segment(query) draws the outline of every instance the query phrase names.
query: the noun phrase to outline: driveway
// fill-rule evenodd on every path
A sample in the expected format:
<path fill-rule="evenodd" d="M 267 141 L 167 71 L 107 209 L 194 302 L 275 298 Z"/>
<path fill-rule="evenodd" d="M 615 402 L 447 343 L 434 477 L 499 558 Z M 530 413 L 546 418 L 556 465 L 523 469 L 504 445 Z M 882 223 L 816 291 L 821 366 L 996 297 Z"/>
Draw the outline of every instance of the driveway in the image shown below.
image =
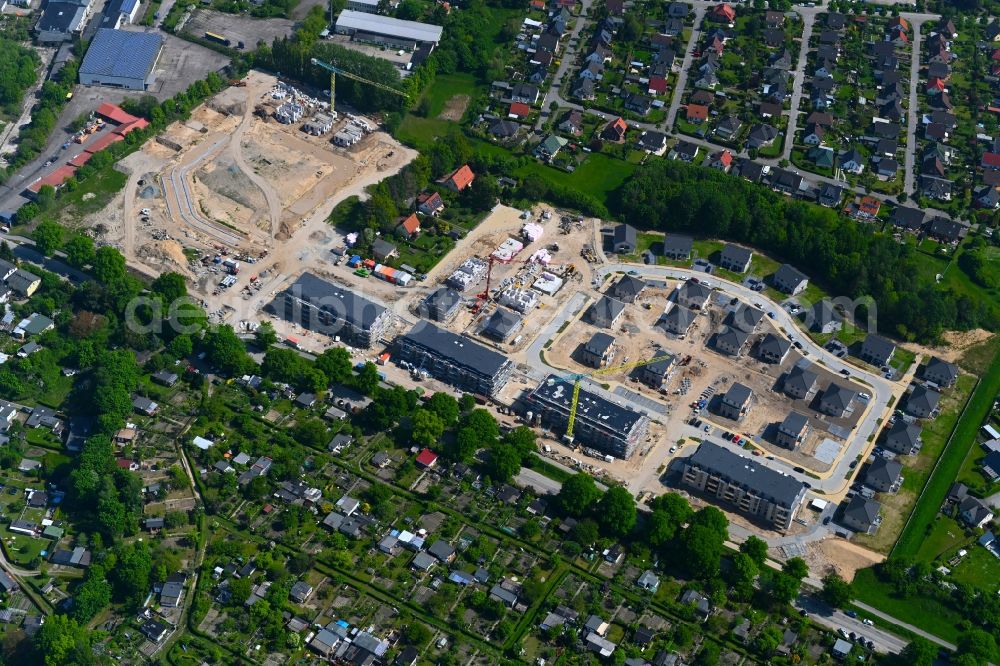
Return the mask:
<path fill-rule="evenodd" d="M 584 26 L 588 21 L 587 17 L 593 0 L 581 0 L 581 11 L 566 41 L 567 45 L 562 55 L 561 60 L 551 84 L 542 101 L 542 111 L 536 123 L 535 129 L 540 129 L 548 116 L 550 104 L 555 101 L 560 107 L 579 108 L 575 105 L 570 104 L 561 98 L 559 90 L 566 73 L 572 67 L 576 66 L 576 45 L 580 34 Z"/>
<path fill-rule="evenodd" d="M 701 36 L 701 28 L 707 3 L 696 2 L 694 8 L 694 24 L 674 90 L 672 100 L 668 112 L 665 124 L 665 128 L 669 131 L 673 128 L 676 117 L 686 86 L 689 71 L 693 62 L 694 53 Z"/>
<path fill-rule="evenodd" d="M 910 18 L 912 30 L 912 47 L 909 83 L 909 98 L 907 114 L 907 135 L 904 159 L 904 192 L 911 197 L 916 191 L 915 155 L 916 151 L 916 135 L 919 124 L 919 110 L 917 89 L 920 83 L 919 77 L 920 63 L 921 27 L 926 18 Z"/>

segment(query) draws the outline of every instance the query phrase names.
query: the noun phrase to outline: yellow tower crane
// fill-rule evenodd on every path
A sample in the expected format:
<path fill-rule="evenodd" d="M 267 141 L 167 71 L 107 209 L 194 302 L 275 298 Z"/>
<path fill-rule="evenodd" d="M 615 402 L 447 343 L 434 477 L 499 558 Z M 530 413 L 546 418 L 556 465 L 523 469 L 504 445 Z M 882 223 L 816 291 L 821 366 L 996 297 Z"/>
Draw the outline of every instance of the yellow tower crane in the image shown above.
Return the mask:
<path fill-rule="evenodd" d="M 560 379 L 564 381 L 573 380 L 573 390 L 566 432 L 564 438 L 568 443 L 572 443 L 575 421 L 582 381 L 586 377 L 595 377 L 622 372 L 627 372 L 635 368 L 670 358 L 670 355 L 660 355 L 652 358 L 626 363 L 621 365 L 602 368 L 588 374 L 574 374 Z"/>
<path fill-rule="evenodd" d="M 336 94 L 335 89 L 337 75 L 369 85 L 383 91 L 398 95 L 405 99 L 409 99 L 407 93 L 387 85 L 372 81 L 341 69 L 335 66 L 312 57 L 311 64 L 324 69 L 330 72 L 330 107 L 331 111 L 335 111 L 335 98 Z"/>

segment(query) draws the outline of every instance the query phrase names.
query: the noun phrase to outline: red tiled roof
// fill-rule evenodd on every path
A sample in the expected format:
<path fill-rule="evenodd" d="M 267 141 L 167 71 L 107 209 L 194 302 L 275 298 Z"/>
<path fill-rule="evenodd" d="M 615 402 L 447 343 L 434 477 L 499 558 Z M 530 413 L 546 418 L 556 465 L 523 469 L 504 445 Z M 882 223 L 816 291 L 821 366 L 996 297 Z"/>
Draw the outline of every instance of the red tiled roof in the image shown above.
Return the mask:
<path fill-rule="evenodd" d="M 102 117 L 109 121 L 119 125 L 130 123 L 138 119 L 126 112 L 116 105 L 107 103 L 102 103 L 96 111 L 97 115 Z"/>
<path fill-rule="evenodd" d="M 927 86 L 927 90 L 934 90 L 943 91 L 945 88 L 945 84 L 943 80 L 935 77 L 929 80 Z"/>
<path fill-rule="evenodd" d="M 432 465 L 436 462 L 438 455 L 429 449 L 425 447 L 417 456 L 415 460 L 416 463 L 424 467 L 428 467 Z"/>
<path fill-rule="evenodd" d="M 149 126 L 149 122 L 142 118 L 135 118 L 134 120 L 122 124 L 115 129 L 113 133 L 124 136 L 134 130 L 140 129 L 144 129 Z"/>
<path fill-rule="evenodd" d="M 708 116 L 708 107 L 703 105 L 693 104 L 687 104 L 686 114 L 687 120 L 706 120 Z"/>
<path fill-rule="evenodd" d="M 729 5 L 725 3 L 718 4 L 712 10 L 712 14 L 725 19 L 731 22 L 736 16 L 735 10 Z"/>
<path fill-rule="evenodd" d="M 666 78 L 658 76 L 655 76 L 650 78 L 648 85 L 648 91 L 656 93 L 661 93 L 666 92 L 668 86 Z"/>
<path fill-rule="evenodd" d="M 475 177 L 470 167 L 466 164 L 456 170 L 443 180 L 450 183 L 458 192 L 471 184 Z"/>
<path fill-rule="evenodd" d="M 67 164 L 78 168 L 82 166 L 87 163 L 92 156 L 92 153 L 85 151 L 83 151 L 75 157 L 67 162 Z"/>
<path fill-rule="evenodd" d="M 420 223 L 415 213 L 411 213 L 407 218 L 400 222 L 400 226 L 410 235 L 420 232 Z"/>
<path fill-rule="evenodd" d="M 443 200 L 438 192 L 423 192 L 417 196 L 417 205 L 423 205 L 432 209 L 436 209 L 443 206 Z"/>
<path fill-rule="evenodd" d="M 118 134 L 113 133 L 109 133 L 104 135 L 89 145 L 85 147 L 85 151 L 93 154 L 101 151 L 114 143 L 124 140 L 124 137 Z"/>
<path fill-rule="evenodd" d="M 530 115 L 530 108 L 527 104 L 519 102 L 510 104 L 509 115 L 521 118 L 525 118 Z"/>
<path fill-rule="evenodd" d="M 896 26 L 900 26 L 904 30 L 909 31 L 910 27 L 908 22 L 905 18 L 901 17 L 894 17 L 890 23 L 890 27 Z"/>
<path fill-rule="evenodd" d="M 727 167 L 731 166 L 732 160 L 732 154 L 727 148 L 718 154 L 718 161 Z"/>
<path fill-rule="evenodd" d="M 879 200 L 866 196 L 861 199 L 859 206 L 859 212 L 870 216 L 875 217 L 880 209 L 881 203 Z"/>
<path fill-rule="evenodd" d="M 982 164 L 985 166 L 996 167 L 1000 167 L 1000 154 L 996 153 L 984 153 L 982 157 Z"/>
<path fill-rule="evenodd" d="M 76 167 L 67 165 L 62 165 L 49 174 L 36 181 L 28 187 L 28 190 L 34 193 L 38 193 L 43 186 L 48 185 L 55 187 L 61 186 L 66 180 L 75 175 Z"/>

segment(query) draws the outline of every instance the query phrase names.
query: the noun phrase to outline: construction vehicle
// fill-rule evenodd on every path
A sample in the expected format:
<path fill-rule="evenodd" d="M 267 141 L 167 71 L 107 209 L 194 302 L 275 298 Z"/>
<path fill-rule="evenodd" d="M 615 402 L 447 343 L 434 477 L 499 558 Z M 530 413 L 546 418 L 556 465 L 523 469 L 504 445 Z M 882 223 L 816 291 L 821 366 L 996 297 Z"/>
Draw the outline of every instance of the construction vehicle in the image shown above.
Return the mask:
<path fill-rule="evenodd" d="M 485 290 L 476 296 L 483 301 L 488 301 L 490 297 L 490 293 L 492 270 L 495 260 L 495 256 L 490 255 L 488 259 L 488 265 Z"/>
<path fill-rule="evenodd" d="M 245 79 L 233 79 L 229 81 L 229 85 L 235 87 L 246 87 L 247 83 Z"/>
<path fill-rule="evenodd" d="M 341 69 L 331 64 L 312 58 L 310 62 L 313 65 L 324 69 L 330 72 L 330 109 L 335 111 L 335 103 L 336 93 L 335 88 L 337 75 L 369 85 L 385 92 L 401 96 L 405 99 L 409 99 L 407 93 L 387 85 L 375 82 L 364 78 Z"/>
<path fill-rule="evenodd" d="M 602 368 L 588 374 L 576 373 L 558 378 L 559 381 L 572 382 L 573 390 L 564 441 L 568 444 L 572 444 L 574 427 L 582 380 L 587 377 L 595 377 L 622 372 L 627 372 L 635 368 L 669 358 L 669 355 L 657 355 L 652 358 L 629 362 L 619 365 Z"/>

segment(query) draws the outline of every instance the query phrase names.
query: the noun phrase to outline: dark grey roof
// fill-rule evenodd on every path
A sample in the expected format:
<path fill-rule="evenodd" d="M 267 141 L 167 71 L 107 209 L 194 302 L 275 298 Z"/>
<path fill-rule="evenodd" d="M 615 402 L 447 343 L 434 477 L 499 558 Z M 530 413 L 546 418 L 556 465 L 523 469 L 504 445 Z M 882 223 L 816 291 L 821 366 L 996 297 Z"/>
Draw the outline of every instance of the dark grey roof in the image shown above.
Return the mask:
<path fill-rule="evenodd" d="M 663 243 L 665 253 L 676 254 L 689 254 L 693 247 L 693 240 L 691 237 L 677 234 L 666 234 Z"/>
<path fill-rule="evenodd" d="M 441 287 L 430 294 L 424 301 L 423 305 L 429 315 L 436 319 L 442 319 L 461 305 L 462 297 L 457 291 L 446 287 Z"/>
<path fill-rule="evenodd" d="M 163 43 L 163 39 L 158 33 L 116 30 L 101 27 L 95 35 L 80 67 L 80 73 L 101 77 L 119 77 L 144 79 L 153 68 Z"/>
<path fill-rule="evenodd" d="M 865 476 L 866 483 L 878 483 L 888 485 L 894 484 L 898 479 L 901 474 L 903 468 L 902 464 L 895 460 L 890 460 L 881 456 L 876 456 L 874 461 L 870 464 Z"/>
<path fill-rule="evenodd" d="M 678 299 L 682 298 L 696 301 L 701 300 L 706 300 L 711 296 L 712 290 L 700 282 L 695 282 L 688 279 L 678 292 Z"/>
<path fill-rule="evenodd" d="M 363 330 L 368 330 L 386 311 L 385 307 L 349 290 L 330 283 L 310 273 L 303 273 L 296 282 L 287 289 L 286 293 L 297 299 L 334 314 L 345 321 Z"/>
<path fill-rule="evenodd" d="M 636 245 L 637 239 L 637 232 L 635 228 L 627 224 L 618 224 L 613 231 L 613 240 L 615 244 L 623 243 L 627 243 L 632 245 Z"/>
<path fill-rule="evenodd" d="M 723 262 L 727 262 L 738 265 L 745 265 L 752 257 L 752 251 L 744 247 L 732 244 L 726 244 L 721 252 L 721 258 Z"/>
<path fill-rule="evenodd" d="M 82 15 L 86 9 L 76 2 L 68 2 L 56 1 L 48 3 L 42 16 L 37 25 L 38 31 L 69 32 L 71 28 L 77 27 L 73 25 L 78 14 Z"/>
<path fill-rule="evenodd" d="M 613 336 L 603 332 L 595 332 L 585 345 L 585 349 L 589 352 L 596 355 L 601 356 L 613 345 L 615 340 Z"/>
<path fill-rule="evenodd" d="M 856 395 L 855 391 L 835 383 L 831 383 L 824 393 L 822 399 L 823 402 L 829 403 L 839 408 L 841 411 L 846 410 Z"/>
<path fill-rule="evenodd" d="M 392 253 L 396 251 L 396 246 L 381 238 L 373 240 L 372 247 L 372 251 L 376 256 L 387 257 Z"/>
<path fill-rule="evenodd" d="M 496 339 L 503 340 L 510 336 L 522 325 L 523 319 L 519 314 L 505 308 L 498 307 L 490 316 L 484 324 L 481 332 L 485 335 Z"/>
<path fill-rule="evenodd" d="M 758 496 L 771 498 L 775 503 L 788 508 L 795 506 L 800 500 L 805 490 L 804 485 L 795 478 L 777 471 L 757 462 L 752 458 L 739 455 L 715 443 L 706 441 L 702 443 L 688 461 L 693 466 L 712 471 L 724 477 L 731 483 L 735 483 L 750 489 Z"/>
<path fill-rule="evenodd" d="M 819 376 L 814 372 L 802 366 L 796 365 L 789 372 L 785 380 L 785 387 L 793 386 L 798 388 L 800 392 L 804 393 L 813 388 Z"/>
<path fill-rule="evenodd" d="M 647 363 L 643 367 L 645 372 L 659 376 L 665 376 L 670 370 L 674 364 L 675 360 L 674 356 L 662 351 L 657 350 L 654 356 L 657 360 Z"/>
<path fill-rule="evenodd" d="M 730 348 L 739 349 L 745 345 L 749 337 L 747 333 L 737 328 L 729 326 L 725 326 L 717 333 L 716 340 L 716 346 L 720 347 L 724 344 Z"/>
<path fill-rule="evenodd" d="M 890 428 L 886 436 L 888 441 L 904 443 L 906 446 L 899 448 L 911 448 L 917 444 L 920 438 L 922 429 L 917 423 L 910 423 L 902 419 L 897 419 Z"/>
<path fill-rule="evenodd" d="M 796 411 L 790 411 L 779 427 L 780 431 L 797 437 L 808 424 L 808 416 Z"/>
<path fill-rule="evenodd" d="M 599 419 L 607 428 L 622 433 L 629 433 L 638 421 L 645 419 L 645 415 L 620 404 L 615 403 L 596 392 L 588 390 L 586 386 L 582 386 L 579 396 L 578 420 L 583 412 L 592 419 Z M 559 379 L 554 375 L 549 375 L 532 393 L 549 403 L 560 405 L 568 411 L 572 400 L 573 387 L 571 382 Z"/>
<path fill-rule="evenodd" d="M 948 377 L 952 381 L 957 380 L 959 373 L 959 369 L 957 365 L 943 360 L 937 357 L 933 357 L 928 363 L 924 370 L 925 376 L 928 372 Z"/>
<path fill-rule="evenodd" d="M 625 310 L 625 304 L 618 300 L 605 295 L 591 307 L 591 317 L 596 315 L 610 321 L 614 320 Z"/>
<path fill-rule="evenodd" d="M 465 337 L 426 322 L 419 322 L 403 337 L 430 349 L 457 366 L 469 368 L 488 375 L 496 375 L 509 360 L 503 355 Z"/>
<path fill-rule="evenodd" d="M 817 330 L 822 329 L 826 324 L 836 322 L 841 322 L 843 319 L 839 313 L 835 310 L 833 302 L 829 299 L 823 299 L 813 304 L 811 309 L 812 329 Z"/>
<path fill-rule="evenodd" d="M 773 279 L 777 282 L 788 284 L 795 284 L 808 279 L 806 275 L 790 264 L 782 264 L 774 274 Z"/>
<path fill-rule="evenodd" d="M 773 333 L 768 333 L 762 339 L 759 346 L 759 353 L 771 355 L 778 357 L 782 357 L 788 352 L 791 347 L 791 343 L 787 340 Z"/>
<path fill-rule="evenodd" d="M 747 386 L 737 382 L 732 385 L 727 391 L 722 400 L 728 404 L 742 407 L 749 401 L 752 396 L 752 390 Z"/>
<path fill-rule="evenodd" d="M 896 347 L 894 343 L 883 337 L 875 334 L 869 334 L 865 339 L 862 346 L 863 351 L 870 354 L 876 358 L 883 359 L 889 358 L 894 352 Z"/>
<path fill-rule="evenodd" d="M 746 333 L 752 333 L 763 319 L 764 315 L 763 311 L 757 308 L 741 302 L 728 316 L 726 322 L 728 325 Z"/>
<path fill-rule="evenodd" d="M 673 324 L 673 328 L 685 329 L 696 319 L 697 315 L 695 311 L 680 305 L 676 304 L 671 309 L 664 314 L 662 319 L 664 323 Z"/>
<path fill-rule="evenodd" d="M 907 401 L 907 410 L 918 407 L 925 412 L 929 413 L 936 409 L 940 401 L 941 394 L 938 392 L 923 386 L 916 386 L 911 393 Z"/>
<path fill-rule="evenodd" d="M 872 525 L 878 517 L 881 506 L 879 502 L 865 498 L 860 495 L 855 495 L 844 510 L 845 517 L 850 516 L 858 523 L 868 525 Z"/>
<path fill-rule="evenodd" d="M 455 555 L 455 548 L 451 546 L 448 542 L 442 539 L 437 540 L 428 548 L 427 552 L 440 560 L 445 561 Z"/>
<path fill-rule="evenodd" d="M 627 275 L 623 275 L 613 286 L 614 293 L 623 293 L 634 297 L 639 295 L 646 286 L 646 282 L 636 277 Z"/>

